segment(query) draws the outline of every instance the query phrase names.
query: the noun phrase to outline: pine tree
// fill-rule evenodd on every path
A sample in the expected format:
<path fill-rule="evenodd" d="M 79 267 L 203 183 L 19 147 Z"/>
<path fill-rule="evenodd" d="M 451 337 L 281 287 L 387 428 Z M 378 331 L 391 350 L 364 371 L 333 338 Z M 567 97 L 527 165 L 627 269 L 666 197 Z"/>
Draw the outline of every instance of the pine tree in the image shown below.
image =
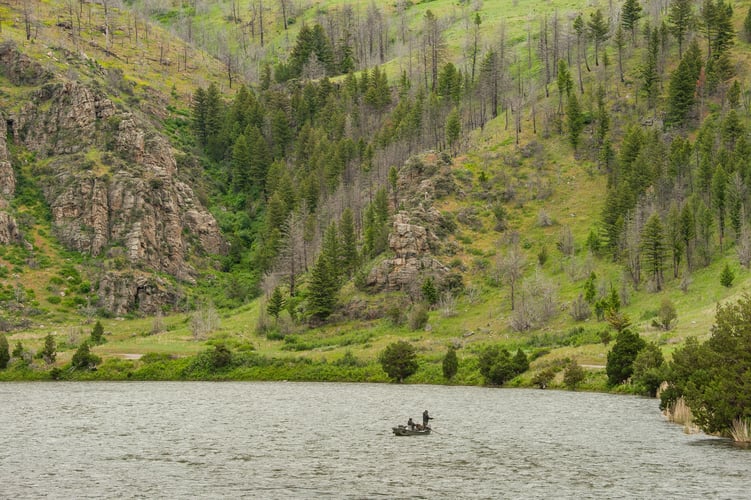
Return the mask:
<path fill-rule="evenodd" d="M 0 370 L 5 369 L 7 366 L 10 360 L 9 344 L 5 335 L 5 334 L 0 333 Z"/>
<path fill-rule="evenodd" d="M 679 58 L 682 58 L 683 52 L 683 43 L 693 24 L 695 16 L 693 10 L 694 1 L 690 0 L 673 0 L 670 5 L 668 17 L 669 26 L 669 30 L 678 43 L 679 51 Z"/>
<path fill-rule="evenodd" d="M 566 111 L 569 136 L 569 140 L 575 152 L 579 143 L 581 133 L 584 127 L 584 119 L 576 94 L 572 93 L 569 97 Z"/>
<path fill-rule="evenodd" d="M 432 277 L 427 277 L 423 282 L 421 289 L 424 300 L 430 305 L 435 305 L 438 301 L 438 292 L 435 286 L 435 283 Z"/>
<path fill-rule="evenodd" d="M 595 49 L 595 65 L 599 66 L 599 61 L 598 57 L 600 45 L 609 37 L 608 33 L 609 29 L 608 23 L 604 18 L 601 9 L 598 8 L 595 12 L 591 14 L 589 22 L 587 24 L 588 30 L 591 37 L 594 41 Z"/>
<path fill-rule="evenodd" d="M 667 218 L 666 242 L 672 256 L 673 270 L 673 277 L 677 278 L 680 265 L 684 250 L 684 241 L 681 232 L 681 215 L 677 205 L 674 201 L 670 207 Z"/>
<path fill-rule="evenodd" d="M 205 147 L 207 143 L 207 132 L 206 128 L 207 110 L 207 96 L 206 92 L 202 87 L 198 87 L 194 94 L 192 102 L 192 125 L 197 138 L 200 145 Z"/>
<path fill-rule="evenodd" d="M 448 380 L 452 380 L 458 371 L 458 359 L 455 348 L 452 345 L 448 350 L 442 362 L 442 369 L 444 377 Z"/>
<path fill-rule="evenodd" d="M 648 105 L 651 109 L 655 107 L 655 102 L 659 86 L 659 76 L 657 62 L 658 64 L 659 40 L 657 30 L 652 30 L 647 49 L 645 63 L 641 71 L 642 81 L 642 88 L 647 97 Z"/>
<path fill-rule="evenodd" d="M 720 281 L 721 285 L 727 288 L 731 287 L 734 280 L 735 276 L 731 269 L 730 270 L 729 264 L 726 263 L 720 275 Z"/>
<path fill-rule="evenodd" d="M 565 60 L 561 59 L 558 63 L 557 85 L 559 97 L 559 107 L 558 111 L 560 115 L 563 113 L 563 105 L 564 95 L 568 98 L 571 92 L 573 86 L 573 82 L 567 65 Z"/>
<path fill-rule="evenodd" d="M 712 179 L 712 198 L 711 196 L 712 204 L 716 211 L 718 224 L 720 249 L 722 251 L 723 244 L 727 206 L 727 193 L 728 183 L 727 176 L 723 167 L 720 164 L 716 169 Z"/>
<path fill-rule="evenodd" d="M 232 190 L 237 193 L 244 193 L 248 189 L 250 180 L 250 165 L 252 161 L 248 145 L 247 139 L 245 135 L 240 135 L 234 143 L 232 155 Z"/>
<path fill-rule="evenodd" d="M 101 344 L 105 341 L 104 336 L 104 329 L 102 323 L 99 321 L 97 321 L 94 326 L 91 332 L 90 337 L 91 342 L 95 345 Z"/>
<path fill-rule="evenodd" d="M 457 108 L 454 108 L 449 114 L 446 120 L 445 130 L 446 140 L 451 151 L 454 153 L 461 134 L 461 123 Z"/>
<path fill-rule="evenodd" d="M 743 28 L 743 32 L 744 38 L 746 42 L 751 42 L 751 8 L 749 8 L 746 15 L 744 19 Z"/>
<path fill-rule="evenodd" d="M 686 254 L 686 260 L 689 271 L 692 269 L 691 253 L 692 243 L 696 235 L 696 226 L 694 214 L 689 203 L 685 203 L 681 210 L 679 225 L 679 230 Z"/>
<path fill-rule="evenodd" d="M 625 0 L 621 13 L 621 24 L 624 30 L 630 31 L 632 35 L 632 43 L 636 44 L 636 39 L 635 35 L 638 25 L 639 20 L 642 16 L 642 8 L 638 0 Z"/>
<path fill-rule="evenodd" d="M 47 364 L 53 364 L 56 360 L 56 356 L 57 352 L 56 344 L 54 338 L 51 333 L 48 333 L 45 339 L 43 350 L 41 352 L 42 357 Z"/>
<path fill-rule="evenodd" d="M 267 313 L 277 320 L 279 315 L 283 309 L 285 304 L 284 298 L 281 291 L 279 287 L 275 287 L 272 294 L 269 298 L 267 305 Z"/>
<path fill-rule="evenodd" d="M 667 122 L 680 126 L 684 125 L 687 116 L 694 104 L 695 98 L 697 92 L 696 83 L 699 77 L 699 73 L 701 69 L 701 55 L 698 43 L 694 40 L 684 55 L 675 71 L 672 73 L 668 90 L 668 103 Z"/>
<path fill-rule="evenodd" d="M 324 245 L 311 272 L 308 285 L 308 310 L 312 318 L 324 320 L 333 312 L 336 304 L 336 298 L 339 288 L 339 271 L 337 263 L 337 237 L 336 224 L 331 224 L 324 235 Z"/>
<path fill-rule="evenodd" d="M 342 214 L 341 220 L 339 226 L 339 233 L 341 264 L 342 272 L 348 277 L 352 277 L 358 266 L 357 237 L 355 233 L 354 217 L 351 208 L 346 208 Z"/>
<path fill-rule="evenodd" d="M 641 244 L 643 257 L 645 262 L 645 266 L 651 277 L 655 285 L 656 290 L 661 290 L 663 282 L 663 270 L 666 253 L 666 247 L 664 239 L 664 229 L 661 221 L 659 215 L 653 214 L 647 221 L 642 232 L 642 239 Z"/>

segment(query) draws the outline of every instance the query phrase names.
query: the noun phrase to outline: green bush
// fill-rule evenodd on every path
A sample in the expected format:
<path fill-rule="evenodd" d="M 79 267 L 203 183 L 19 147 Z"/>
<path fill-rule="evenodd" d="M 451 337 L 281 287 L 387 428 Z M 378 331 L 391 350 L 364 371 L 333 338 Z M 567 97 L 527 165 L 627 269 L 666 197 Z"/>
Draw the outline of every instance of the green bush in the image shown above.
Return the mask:
<path fill-rule="evenodd" d="M 402 382 L 408 377 L 416 372 L 418 368 L 417 358 L 415 348 L 407 342 L 403 341 L 399 341 L 388 345 L 384 351 L 379 355 L 379 361 L 384 371 L 393 381 Z"/>

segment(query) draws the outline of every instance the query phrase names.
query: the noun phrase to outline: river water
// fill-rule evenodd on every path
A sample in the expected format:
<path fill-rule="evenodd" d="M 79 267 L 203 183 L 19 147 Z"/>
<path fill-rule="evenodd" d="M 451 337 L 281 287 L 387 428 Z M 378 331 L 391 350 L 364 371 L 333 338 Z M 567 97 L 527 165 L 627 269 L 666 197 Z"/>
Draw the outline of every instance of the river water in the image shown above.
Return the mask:
<path fill-rule="evenodd" d="M 727 440 L 684 434 L 681 427 L 665 422 L 655 400 L 600 394 L 550 391 L 407 385 L 286 383 L 132 383 L 7 383 L 0 386 L 0 498 L 463 498 L 749 498 L 751 494 L 751 451 L 733 446 Z M 431 410 L 434 433 L 429 436 L 395 437 L 390 427 L 421 416 L 423 409 Z"/>

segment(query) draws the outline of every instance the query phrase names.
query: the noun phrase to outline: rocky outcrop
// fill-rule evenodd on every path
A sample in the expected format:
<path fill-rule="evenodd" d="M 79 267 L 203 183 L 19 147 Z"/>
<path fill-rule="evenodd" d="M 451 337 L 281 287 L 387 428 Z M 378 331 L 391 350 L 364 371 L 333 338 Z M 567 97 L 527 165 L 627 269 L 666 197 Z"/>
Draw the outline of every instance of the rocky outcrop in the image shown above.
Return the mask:
<path fill-rule="evenodd" d="M 8 134 L 6 117 L 0 112 L 0 200 L 9 200 L 13 195 L 15 191 L 15 176 L 10 161 L 10 156 L 8 151 L 6 138 Z M 0 210 L 3 209 L 2 201 L 0 201 Z"/>
<path fill-rule="evenodd" d="M 165 305 L 174 305 L 180 297 L 179 293 L 160 278 L 137 271 L 128 271 L 124 272 L 109 272 L 99 282 L 98 294 L 103 308 L 115 314 L 120 315 L 133 311 L 149 315 L 156 314 Z"/>
<path fill-rule="evenodd" d="M 131 265 L 167 273 L 183 280 L 191 280 L 194 273 L 188 261 L 192 253 L 225 253 L 226 246 L 215 220 L 197 200 L 191 188 L 178 178 L 176 162 L 169 143 L 143 119 L 131 113 L 119 110 L 103 92 L 77 82 L 55 80 L 34 91 L 30 100 L 14 118 L 14 139 L 36 153 L 38 158 L 52 157 L 46 167 L 47 177 L 41 180 L 46 199 L 50 205 L 55 233 L 67 248 L 96 256 L 102 255 L 107 248 L 122 247 Z"/>
<path fill-rule="evenodd" d="M 408 290 L 420 281 L 420 277 L 430 275 L 440 279 L 448 273 L 449 269 L 434 258 L 431 253 L 431 247 L 437 239 L 434 234 L 422 226 L 412 224 L 407 214 L 402 212 L 395 216 L 392 230 L 389 236 L 389 246 L 396 256 L 381 262 L 371 270 L 367 278 L 367 284 L 374 289 L 391 291 L 400 290 Z"/>
<path fill-rule="evenodd" d="M 9 201 L 12 197 L 15 191 L 15 176 L 10 161 L 6 140 L 7 133 L 6 120 L 4 116 L 0 113 L 0 244 L 5 245 L 12 243 L 20 242 L 22 238 L 17 222 L 7 210 L 9 206 Z"/>
<path fill-rule="evenodd" d="M 194 256 L 226 253 L 227 247 L 215 219 L 198 200 L 192 189 L 180 179 L 176 161 L 170 144 L 140 112 L 130 112 L 115 104 L 100 87 L 51 75 L 38 64 L 21 53 L 11 44 L 0 44 L 0 69 L 14 84 L 28 86 L 26 103 L 10 116 L 0 119 L 0 241 L 19 237 L 15 222 L 3 209 L 15 188 L 13 171 L 7 158 L 6 134 L 17 144 L 35 153 L 35 173 L 51 210 L 53 231 L 67 249 L 115 260 L 117 272 L 109 271 L 97 277 L 103 307 L 117 314 L 134 310 L 151 314 L 175 295 L 163 282 L 152 277 L 151 271 L 166 273 L 182 280 L 193 281 L 196 273 L 190 262 Z"/>
<path fill-rule="evenodd" d="M 49 80 L 52 76 L 50 72 L 46 70 L 40 65 L 24 54 L 18 51 L 15 44 L 11 41 L 0 43 L 0 72 L 10 80 L 10 82 L 16 85 L 37 85 Z"/>

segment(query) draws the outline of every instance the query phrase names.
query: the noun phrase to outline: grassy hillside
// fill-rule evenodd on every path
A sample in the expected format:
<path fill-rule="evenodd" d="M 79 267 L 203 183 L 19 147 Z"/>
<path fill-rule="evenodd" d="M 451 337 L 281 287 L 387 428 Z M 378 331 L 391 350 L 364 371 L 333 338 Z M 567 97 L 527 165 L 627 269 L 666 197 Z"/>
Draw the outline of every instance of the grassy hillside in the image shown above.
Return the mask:
<path fill-rule="evenodd" d="M 557 92 L 554 76 L 546 100 L 539 79 L 543 67 L 537 51 L 539 17 L 557 12 L 569 32 L 572 15 L 582 10 L 587 16 L 594 7 L 567 1 L 539 4 L 505 1 L 485 1 L 480 9 L 482 46 L 495 45 L 504 29 L 510 70 L 535 83 L 524 101 L 518 145 L 508 108 L 481 130 L 463 130 L 461 153 L 452 159 L 452 173 L 460 191 L 435 201 L 436 208 L 456 222 L 456 230 L 444 241 L 453 251 L 438 258 L 463 276 L 464 292 L 454 297 L 455 304 L 431 309 L 427 326 L 414 331 L 407 320 L 398 325 L 384 313 L 407 304 L 406 293 L 372 294 L 358 290 L 353 281 L 343 284 L 338 303 L 376 311 L 372 319 L 341 318 L 315 328 L 293 322 L 284 312 L 278 321 L 267 316 L 264 295 L 234 310 L 197 306 L 195 311 L 168 314 L 163 318 L 85 318 L 88 294 L 80 271 L 95 260 L 64 251 L 54 239 L 38 193 L 34 193 L 32 168 L 24 168 L 24 151 L 16 151 L 15 166 L 28 176 L 16 197 L 20 212 L 38 210 L 28 238 L 34 250 L 21 246 L 0 247 L 0 278 L 6 304 L 25 304 L 39 312 L 7 335 L 11 348 L 19 342 L 32 351 L 40 351 L 46 334 L 52 333 L 60 351 L 56 364 L 63 368 L 97 319 L 104 324 L 107 342 L 93 349 L 107 361 L 98 373 L 68 374 L 73 377 L 154 378 L 274 378 L 387 380 L 376 359 L 388 344 L 403 338 L 417 347 L 421 368 L 408 381 L 442 383 L 441 362 L 449 344 L 459 347 L 460 370 L 455 383 L 482 384 L 476 357 L 486 345 L 499 344 L 513 351 L 521 348 L 533 359 L 532 369 L 514 382 L 528 385 L 535 372 L 571 357 L 590 370 L 586 386 L 604 388 L 603 369 L 610 346 L 601 342 L 600 333 L 608 329 L 606 321 L 572 319 L 568 311 L 592 271 L 605 294 L 611 287 L 620 293 L 624 312 L 645 340 L 656 342 L 667 356 L 688 336 L 708 337 L 717 303 L 736 299 L 751 288 L 751 273 L 738 263 L 735 245 L 728 244 L 709 264 L 675 278 L 666 268 L 666 284 L 658 293 L 628 284 L 623 265 L 604 252 L 596 255 L 587 250 L 587 235 L 600 227 L 608 180 L 595 155 L 580 151 L 574 154 L 565 134 L 555 133 L 553 122 L 543 117 L 555 115 Z M 231 2 L 212 3 L 212 7 L 195 9 L 194 32 L 208 34 L 189 45 L 168 33 L 168 29 L 180 30 L 183 8 L 165 6 L 148 12 L 135 1 L 140 10 L 111 11 L 107 20 L 100 5 L 87 5 L 81 32 L 57 26 L 71 15 L 61 2 L 33 2 L 34 42 L 27 41 L 21 12 L 14 6 L 0 5 L 3 37 L 12 40 L 45 66 L 74 78 L 101 81 L 97 68 L 118 69 L 130 91 L 119 94 L 123 104 L 139 110 L 170 134 L 174 147 L 198 156 L 189 128 L 190 100 L 196 88 L 217 81 L 229 96 L 226 61 L 221 60 L 222 49 L 240 60 L 240 48 L 231 38 L 223 49 L 211 36 L 225 27 L 232 34 L 239 23 L 226 23 Z M 617 82 L 614 46 L 606 46 L 611 65 L 585 74 L 585 111 L 593 114 L 596 83 L 604 80 L 613 112 L 611 134 L 617 150 L 628 126 L 649 114 L 637 83 L 646 48 L 644 43 L 626 50 L 627 83 Z M 513 316 L 508 283 L 494 277 L 499 260 L 507 251 L 509 241 L 517 238 L 524 257 L 523 282 L 538 280 L 555 293 L 557 313 L 541 326 L 519 332 L 509 326 Z M 362 13 L 371 2 L 322 1 L 302 4 L 286 33 L 275 8 L 268 11 L 267 47 L 258 49 L 234 69 L 242 76 L 257 77 L 263 63 L 284 60 L 302 24 L 315 22 L 325 12 L 356 4 Z M 447 58 L 466 70 L 467 29 L 475 10 L 466 4 L 437 0 L 413 4 L 403 13 L 410 31 L 419 32 L 428 8 L 444 21 Z M 216 344 L 227 344 L 237 356 L 254 356 L 275 362 L 248 361 L 233 371 L 185 371 L 191 355 L 212 350 Z M 398 11 L 386 8 L 394 39 L 384 66 L 392 81 L 411 64 L 407 46 L 398 42 Z M 678 318 L 675 328 L 665 332 L 651 325 L 664 298 L 675 303 Z M 731 52 L 746 97 L 748 44 L 739 39 Z M 0 110 L 20 106 L 20 92 L 0 78 Z M 498 192 L 514 192 L 504 200 L 507 228 L 497 232 L 494 207 Z M 670 48 L 658 101 L 664 107 L 668 84 L 667 72 L 677 66 L 677 49 Z M 197 335 L 195 324 L 198 312 L 218 315 L 211 331 Z M 712 96 L 700 117 L 724 114 L 722 99 Z M 736 275 L 731 287 L 722 286 L 718 277 L 727 263 Z M 218 292 L 200 285 L 192 291 L 196 304 Z M 738 2 L 733 20 L 739 32 L 748 4 Z M 198 174 L 216 209 L 223 209 L 210 184 Z M 557 248 L 570 230 L 574 251 L 564 253 Z M 20 367 L 16 372 L 0 372 L 1 378 L 32 377 Z M 97 28 L 106 23 L 113 25 L 111 41 Z M 148 24 L 134 13 L 150 14 L 157 24 Z M 592 138 L 595 125 L 590 120 L 583 135 Z M 249 12 L 250 2 L 239 2 L 239 12 Z M 206 270 L 206 282 L 222 273 Z M 748 126 L 747 106 L 741 112 L 743 123 Z M 695 126 L 685 134 L 695 140 Z M 533 112 L 539 122 L 533 132 Z M 182 358 L 169 361 L 156 355 Z"/>

